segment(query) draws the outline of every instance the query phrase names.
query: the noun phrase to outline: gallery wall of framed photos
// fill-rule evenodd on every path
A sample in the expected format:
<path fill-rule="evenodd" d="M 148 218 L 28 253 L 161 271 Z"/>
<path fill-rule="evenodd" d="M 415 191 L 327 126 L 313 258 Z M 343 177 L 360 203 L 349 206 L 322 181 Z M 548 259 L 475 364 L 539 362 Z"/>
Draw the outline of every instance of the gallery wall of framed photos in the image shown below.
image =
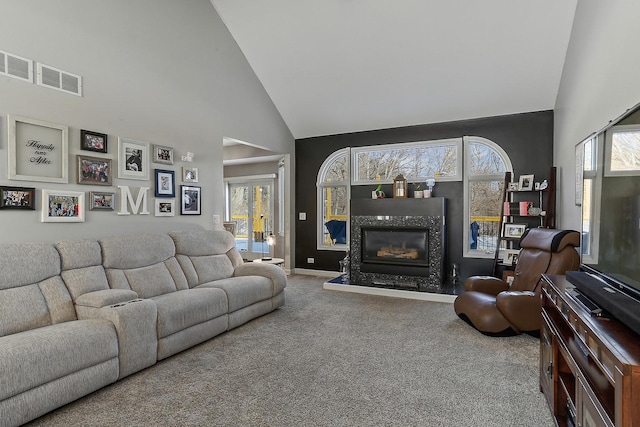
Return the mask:
<path fill-rule="evenodd" d="M 191 165 L 194 155 L 190 152 L 188 158 L 180 157 L 189 164 L 180 167 L 174 164 L 175 155 L 173 147 L 122 137 L 110 137 L 108 132 L 85 129 L 77 129 L 43 120 L 8 114 L 7 119 L 8 157 L 7 180 L 16 181 L 16 185 L 0 185 L 0 211 L 39 211 L 39 217 L 34 216 L 34 221 L 45 223 L 73 223 L 84 222 L 89 214 L 97 223 L 104 214 L 134 214 L 158 217 L 173 217 L 177 215 L 201 215 L 202 194 L 201 187 L 192 185 L 198 182 L 198 168 Z M 138 199 L 134 203 L 124 196 L 124 187 Z M 176 194 L 177 181 L 181 182 L 179 194 Z M 70 146 L 70 140 L 75 142 L 77 136 L 78 146 Z M 32 186 L 23 186 L 23 182 L 30 182 Z M 147 209 L 147 204 L 153 204 L 152 209 Z"/>

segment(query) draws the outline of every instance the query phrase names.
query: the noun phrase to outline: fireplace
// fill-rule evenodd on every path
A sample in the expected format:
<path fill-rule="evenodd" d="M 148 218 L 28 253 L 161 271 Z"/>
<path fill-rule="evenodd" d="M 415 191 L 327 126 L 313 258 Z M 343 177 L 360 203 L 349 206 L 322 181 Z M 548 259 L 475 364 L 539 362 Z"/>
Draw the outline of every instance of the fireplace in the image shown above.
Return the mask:
<path fill-rule="evenodd" d="M 361 229 L 362 234 L 361 245 L 361 262 L 365 264 L 369 263 L 376 264 L 399 265 L 407 265 L 428 267 L 428 229 L 397 228 L 383 227 L 366 227 Z"/>
<path fill-rule="evenodd" d="M 440 292 L 443 284 L 445 237 L 445 198 L 429 198 L 427 199 L 354 199 L 351 204 L 350 283 L 356 285 L 382 287 L 429 292 Z"/>

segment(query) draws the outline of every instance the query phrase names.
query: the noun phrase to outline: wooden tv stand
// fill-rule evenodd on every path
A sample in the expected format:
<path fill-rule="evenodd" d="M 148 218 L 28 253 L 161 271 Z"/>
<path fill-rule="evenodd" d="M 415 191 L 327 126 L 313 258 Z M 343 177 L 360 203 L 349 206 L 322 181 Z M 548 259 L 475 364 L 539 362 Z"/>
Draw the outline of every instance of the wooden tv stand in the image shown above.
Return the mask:
<path fill-rule="evenodd" d="M 542 298 L 542 324 L 540 336 L 541 347 L 540 370 L 540 387 L 546 398 L 558 426 L 622 426 L 627 427 L 640 426 L 640 336 L 615 319 L 592 316 L 585 306 L 572 296 L 573 285 L 561 275 L 543 275 Z"/>

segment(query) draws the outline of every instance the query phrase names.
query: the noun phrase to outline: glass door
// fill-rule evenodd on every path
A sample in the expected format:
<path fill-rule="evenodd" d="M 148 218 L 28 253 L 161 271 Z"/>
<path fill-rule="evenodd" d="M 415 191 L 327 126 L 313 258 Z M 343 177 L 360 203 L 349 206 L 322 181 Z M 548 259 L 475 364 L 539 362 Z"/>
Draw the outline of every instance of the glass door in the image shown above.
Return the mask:
<path fill-rule="evenodd" d="M 273 202 L 272 191 L 273 183 L 268 181 L 257 181 L 253 182 L 229 184 L 228 200 L 229 212 L 229 220 L 236 222 L 236 248 L 248 259 L 270 256 L 270 248 L 267 242 L 267 235 L 275 233 L 273 219 Z"/>

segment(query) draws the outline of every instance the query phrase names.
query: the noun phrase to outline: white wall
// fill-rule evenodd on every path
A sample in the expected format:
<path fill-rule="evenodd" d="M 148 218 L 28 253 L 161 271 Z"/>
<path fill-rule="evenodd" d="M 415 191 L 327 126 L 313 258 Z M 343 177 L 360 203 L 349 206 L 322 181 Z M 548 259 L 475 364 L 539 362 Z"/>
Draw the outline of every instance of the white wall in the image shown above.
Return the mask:
<path fill-rule="evenodd" d="M 222 137 L 230 137 L 262 146 L 278 153 L 293 153 L 294 139 L 209 0 L 55 0 L 4 0 L 0 17 L 0 49 L 82 76 L 84 97 L 77 97 L 0 75 L 0 185 L 37 187 L 37 212 L 0 210 L 0 241 L 52 241 L 68 238 L 96 237 L 118 233 L 185 228 L 213 228 L 212 215 L 223 215 L 224 207 L 222 152 Z M 117 191 L 116 185 L 129 185 L 133 190 L 143 185 L 150 186 L 153 196 L 153 182 L 114 179 L 113 187 L 77 185 L 76 154 L 96 155 L 79 149 L 80 128 L 109 134 L 108 157 L 117 160 L 117 137 L 124 137 L 174 147 L 176 160 L 173 166 L 151 164 L 152 168 L 175 169 L 177 178 L 183 164 L 179 158 L 189 150 L 197 155 L 192 166 L 199 167 L 203 206 L 201 216 L 177 216 L 173 218 L 135 215 L 119 216 L 114 212 L 87 211 L 85 224 L 40 223 L 40 189 L 62 189 L 76 191 Z M 8 180 L 7 163 L 7 114 L 23 116 L 69 126 L 69 185 Z"/>
<path fill-rule="evenodd" d="M 554 162 L 559 167 L 558 178 L 558 228 L 580 229 L 580 209 L 574 202 L 575 145 L 594 132 L 598 131 L 629 108 L 640 102 L 640 50 L 637 45 L 640 40 L 640 26 L 637 21 L 640 14 L 640 3 L 636 0 L 580 0 L 577 5 L 576 15 L 555 109 Z"/>

